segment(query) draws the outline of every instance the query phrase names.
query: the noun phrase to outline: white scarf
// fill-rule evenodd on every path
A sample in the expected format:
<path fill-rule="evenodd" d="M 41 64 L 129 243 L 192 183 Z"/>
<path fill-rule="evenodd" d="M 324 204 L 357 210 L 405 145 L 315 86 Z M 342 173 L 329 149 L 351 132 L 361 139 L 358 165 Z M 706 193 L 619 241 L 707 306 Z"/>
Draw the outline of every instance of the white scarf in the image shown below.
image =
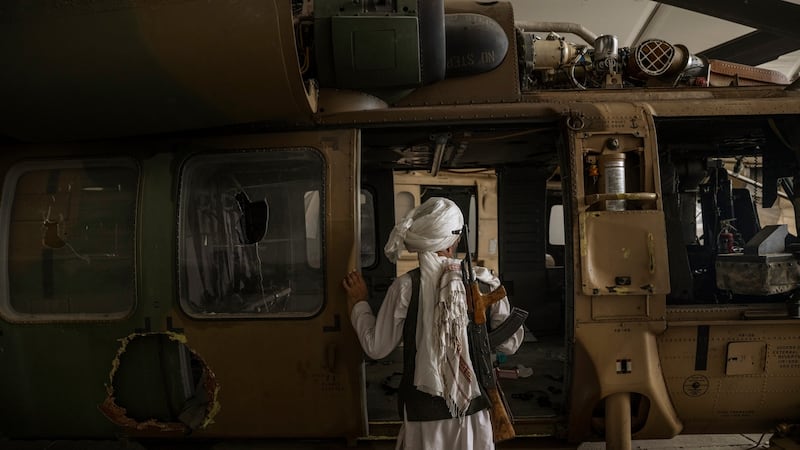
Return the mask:
<path fill-rule="evenodd" d="M 443 270 L 441 278 L 438 300 L 434 313 L 434 338 L 438 339 L 433 348 L 440 353 L 435 354 L 435 361 L 439 366 L 439 374 L 442 385 L 443 395 L 452 417 L 463 417 L 472 399 L 480 395 L 480 389 L 469 356 L 467 329 L 469 321 L 466 300 L 466 291 L 461 271 L 461 261 L 456 259 L 445 259 L 442 264 Z"/>

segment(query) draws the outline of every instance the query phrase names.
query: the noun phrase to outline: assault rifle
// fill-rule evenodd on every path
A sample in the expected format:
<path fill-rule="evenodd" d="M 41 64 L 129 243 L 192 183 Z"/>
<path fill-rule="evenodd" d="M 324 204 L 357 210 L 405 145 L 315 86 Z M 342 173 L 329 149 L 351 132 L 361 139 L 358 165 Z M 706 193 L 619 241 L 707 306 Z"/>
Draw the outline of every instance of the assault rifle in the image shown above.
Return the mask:
<path fill-rule="evenodd" d="M 466 245 L 466 256 L 462 263 L 462 276 L 465 284 L 468 310 L 470 317 L 470 322 L 468 326 L 468 336 L 472 363 L 482 389 L 490 403 L 490 415 L 493 432 L 494 441 L 498 442 L 514 438 L 515 431 L 496 378 L 491 356 L 490 333 L 487 328 L 487 317 L 486 312 L 488 307 L 506 297 L 505 288 L 501 285 L 495 290 L 487 294 L 483 294 L 478 283 L 473 274 L 467 234 L 467 228 L 465 224 L 460 234 Z M 499 343 L 504 341 L 520 327 L 527 316 L 527 312 L 514 308 L 508 319 L 496 328 L 506 337 L 492 340 Z M 493 330 L 492 335 L 497 335 Z"/>

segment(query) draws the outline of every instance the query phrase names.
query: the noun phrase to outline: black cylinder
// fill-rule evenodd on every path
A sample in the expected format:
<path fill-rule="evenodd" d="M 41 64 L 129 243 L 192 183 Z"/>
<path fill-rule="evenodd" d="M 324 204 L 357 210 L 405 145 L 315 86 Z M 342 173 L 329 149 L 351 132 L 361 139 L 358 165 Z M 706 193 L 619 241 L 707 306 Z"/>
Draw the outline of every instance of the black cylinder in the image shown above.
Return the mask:
<path fill-rule="evenodd" d="M 474 75 L 487 72 L 496 68 L 503 62 L 508 50 L 509 42 L 504 30 L 496 21 L 489 17 L 478 14 L 465 13 L 461 14 L 445 14 L 446 46 L 446 77 L 452 77 Z"/>

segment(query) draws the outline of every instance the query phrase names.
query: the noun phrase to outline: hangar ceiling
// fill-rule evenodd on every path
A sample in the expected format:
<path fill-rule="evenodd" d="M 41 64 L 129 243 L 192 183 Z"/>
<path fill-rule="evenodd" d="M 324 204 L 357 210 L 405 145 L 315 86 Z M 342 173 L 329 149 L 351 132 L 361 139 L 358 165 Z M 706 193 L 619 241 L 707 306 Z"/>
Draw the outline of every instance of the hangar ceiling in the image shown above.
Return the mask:
<path fill-rule="evenodd" d="M 617 35 L 621 47 L 632 46 L 651 38 L 659 38 L 674 44 L 683 44 L 694 53 L 711 58 L 752 65 L 781 72 L 791 80 L 796 79 L 800 69 L 800 0 L 663 0 L 659 2 L 647 0 L 511 0 L 515 11 L 515 20 L 524 22 L 541 21 L 578 23 L 598 35 L 608 34 Z M 580 37 L 564 34 L 573 42 L 582 42 Z"/>

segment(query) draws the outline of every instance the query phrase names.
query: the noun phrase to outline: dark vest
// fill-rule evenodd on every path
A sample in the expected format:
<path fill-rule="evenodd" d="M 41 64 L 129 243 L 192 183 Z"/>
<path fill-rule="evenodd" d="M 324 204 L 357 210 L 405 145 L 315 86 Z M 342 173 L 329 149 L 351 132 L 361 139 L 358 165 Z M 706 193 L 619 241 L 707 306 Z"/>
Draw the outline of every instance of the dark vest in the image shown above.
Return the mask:
<path fill-rule="evenodd" d="M 404 352 L 404 369 L 398 393 L 398 405 L 400 418 L 404 417 L 404 407 L 408 421 L 427 421 L 448 419 L 452 417 L 443 397 L 433 396 L 416 389 L 413 384 L 415 369 L 416 345 L 416 331 L 419 303 L 420 270 L 416 269 L 408 273 L 412 280 L 412 294 L 404 324 L 403 332 Z M 471 415 L 490 406 L 486 397 L 482 395 L 472 400 L 465 415 Z"/>

